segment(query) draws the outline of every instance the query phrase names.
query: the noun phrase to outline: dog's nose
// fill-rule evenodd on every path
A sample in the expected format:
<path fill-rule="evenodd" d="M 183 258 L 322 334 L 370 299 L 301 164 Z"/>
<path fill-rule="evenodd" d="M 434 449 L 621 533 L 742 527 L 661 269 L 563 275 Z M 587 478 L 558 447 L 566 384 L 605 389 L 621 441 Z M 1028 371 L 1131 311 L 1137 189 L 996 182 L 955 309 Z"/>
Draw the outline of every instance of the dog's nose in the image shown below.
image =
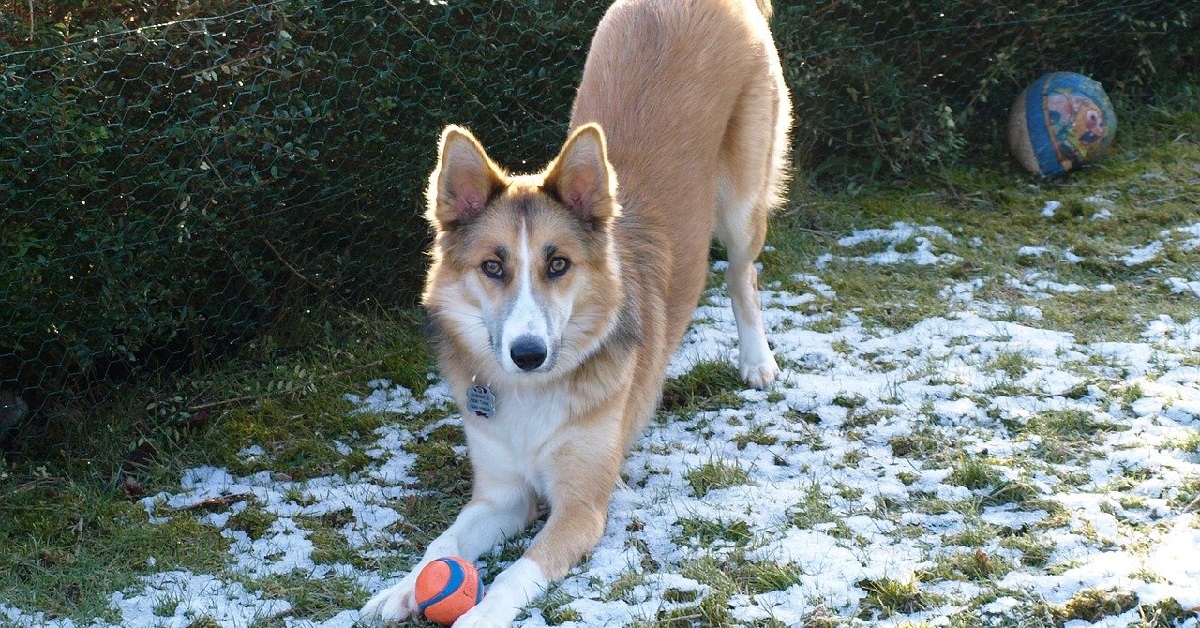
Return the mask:
<path fill-rule="evenodd" d="M 534 370 L 543 364 L 547 354 L 546 347 L 542 340 L 534 336 L 526 335 L 517 338 L 512 345 L 510 351 L 510 356 L 513 361 L 521 370 L 526 371 Z"/>

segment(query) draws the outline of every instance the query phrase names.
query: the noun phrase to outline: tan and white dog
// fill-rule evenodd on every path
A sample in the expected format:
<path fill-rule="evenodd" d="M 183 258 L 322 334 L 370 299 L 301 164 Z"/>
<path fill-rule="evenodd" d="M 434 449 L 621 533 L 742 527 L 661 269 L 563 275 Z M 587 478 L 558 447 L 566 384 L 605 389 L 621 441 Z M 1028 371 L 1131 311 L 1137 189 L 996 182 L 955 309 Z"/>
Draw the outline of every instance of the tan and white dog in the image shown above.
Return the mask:
<path fill-rule="evenodd" d="M 437 233 L 424 295 L 442 375 L 455 392 L 461 411 L 474 475 L 472 499 L 404 579 L 373 597 L 363 608 L 363 617 L 402 620 L 418 615 L 414 594 L 415 574 L 431 560 L 453 554 L 473 560 L 533 523 L 541 499 L 549 506 L 548 518 L 522 557 L 495 578 L 482 602 L 458 620 L 455 626 L 506 626 L 551 582 L 562 578 L 602 537 L 609 504 L 627 450 L 656 410 L 669 358 L 681 340 L 706 281 L 710 242 L 715 234 L 728 252 L 727 284 L 738 328 L 740 373 L 748 384 L 761 389 L 772 382 L 779 372 L 764 333 L 753 264 L 764 242 L 768 213 L 779 200 L 784 180 L 790 107 L 779 59 L 768 28 L 769 0 L 618 0 L 607 12 L 594 36 L 573 110 L 570 135 L 557 158 L 538 174 L 512 176 L 491 160 L 469 131 L 452 125 L 441 134 L 438 164 L 429 181 L 427 216 Z"/>

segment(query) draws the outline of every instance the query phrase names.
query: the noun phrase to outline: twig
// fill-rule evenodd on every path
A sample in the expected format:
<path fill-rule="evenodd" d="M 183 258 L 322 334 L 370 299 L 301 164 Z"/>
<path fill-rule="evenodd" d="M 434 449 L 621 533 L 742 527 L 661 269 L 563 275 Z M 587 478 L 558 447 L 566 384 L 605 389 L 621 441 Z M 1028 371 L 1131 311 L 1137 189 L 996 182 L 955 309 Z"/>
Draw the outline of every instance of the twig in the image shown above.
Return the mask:
<path fill-rule="evenodd" d="M 188 505 L 179 507 L 174 510 L 178 511 L 209 510 L 214 510 L 228 507 L 239 502 L 253 499 L 253 495 L 249 493 L 239 493 L 223 496 L 210 498 Z"/>
<path fill-rule="evenodd" d="M 208 72 L 214 72 L 223 67 L 229 67 L 231 72 L 239 66 L 269 55 L 272 51 L 269 49 L 265 49 L 253 54 L 234 60 L 222 63 L 190 72 L 183 75 L 179 78 L 184 79 L 192 78 Z"/>
<path fill-rule="evenodd" d="M 292 392 L 287 390 L 279 390 L 275 391 L 251 395 L 247 395 L 210 402 L 190 406 L 186 409 L 190 412 L 195 412 L 250 401 L 255 401 L 272 396 Z M 382 360 L 377 360 L 372 362 L 333 373 L 314 381 L 334 379 L 350 374 L 382 365 Z"/>
<path fill-rule="evenodd" d="M 232 405 L 246 401 L 251 401 L 260 399 L 269 395 L 270 393 L 255 395 L 249 395 L 225 399 L 217 401 L 204 403 L 188 407 L 188 412 L 194 412 L 228 405 Z"/>
<path fill-rule="evenodd" d="M 324 288 L 307 277 L 286 260 L 270 240 L 264 237 L 263 239 L 267 246 L 275 255 L 294 275 L 305 283 L 318 290 L 322 290 Z"/>
<path fill-rule="evenodd" d="M 837 235 L 830 232 L 817 229 L 797 227 L 794 230 L 830 239 L 837 239 Z"/>
<path fill-rule="evenodd" d="M 30 31 L 29 40 L 30 42 L 34 41 L 35 37 L 34 1 L 32 0 L 28 0 L 29 8 L 29 17 Z"/>
<path fill-rule="evenodd" d="M 1182 198 L 1189 198 L 1192 194 L 1184 192 L 1186 193 L 1182 193 L 1168 196 L 1148 201 L 1144 204 L 1149 205 L 1154 205 L 1169 201 L 1176 200 Z"/>

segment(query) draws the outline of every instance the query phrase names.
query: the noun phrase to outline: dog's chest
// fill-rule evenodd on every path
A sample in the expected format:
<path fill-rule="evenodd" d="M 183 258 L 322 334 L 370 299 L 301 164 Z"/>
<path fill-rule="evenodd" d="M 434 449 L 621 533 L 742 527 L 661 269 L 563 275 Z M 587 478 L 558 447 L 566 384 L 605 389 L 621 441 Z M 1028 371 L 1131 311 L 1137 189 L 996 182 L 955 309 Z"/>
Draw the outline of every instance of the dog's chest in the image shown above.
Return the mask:
<path fill-rule="evenodd" d="M 519 477 L 535 487 L 539 493 L 543 492 L 546 475 L 542 462 L 564 437 L 563 427 L 566 422 L 569 406 L 566 392 L 554 389 L 515 392 L 490 391 L 494 398 L 492 411 L 488 417 L 475 412 L 464 412 L 464 422 L 471 457 L 476 468 L 502 476 Z"/>

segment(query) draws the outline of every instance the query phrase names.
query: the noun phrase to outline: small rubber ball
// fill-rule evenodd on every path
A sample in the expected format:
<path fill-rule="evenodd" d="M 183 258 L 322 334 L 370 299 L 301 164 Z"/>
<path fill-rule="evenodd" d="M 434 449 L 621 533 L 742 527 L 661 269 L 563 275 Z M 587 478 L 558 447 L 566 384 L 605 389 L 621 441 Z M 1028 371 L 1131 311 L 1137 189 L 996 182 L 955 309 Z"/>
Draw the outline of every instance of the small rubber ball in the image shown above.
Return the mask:
<path fill-rule="evenodd" d="M 460 557 L 443 557 L 428 563 L 418 575 L 415 590 L 416 600 L 421 611 L 428 620 L 445 626 L 453 624 L 456 620 L 481 601 L 485 592 L 481 577 L 472 563 Z"/>

